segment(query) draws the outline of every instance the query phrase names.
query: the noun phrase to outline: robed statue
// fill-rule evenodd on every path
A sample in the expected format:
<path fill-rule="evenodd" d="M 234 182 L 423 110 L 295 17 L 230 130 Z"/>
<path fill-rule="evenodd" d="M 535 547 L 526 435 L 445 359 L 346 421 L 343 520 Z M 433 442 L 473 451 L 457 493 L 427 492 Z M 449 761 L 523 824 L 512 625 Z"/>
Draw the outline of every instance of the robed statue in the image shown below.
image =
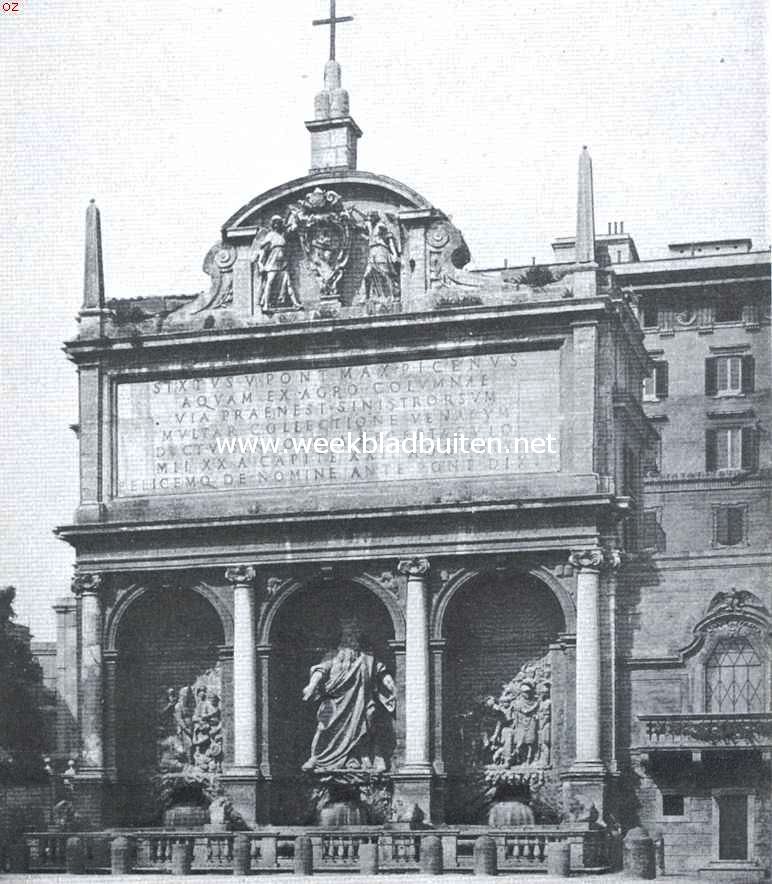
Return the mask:
<path fill-rule="evenodd" d="M 280 309 L 300 309 L 301 305 L 294 290 L 289 272 L 287 256 L 287 243 L 285 225 L 281 216 L 276 215 L 271 218 L 271 228 L 260 241 L 255 243 L 257 258 L 258 288 L 258 303 L 261 311 L 265 313 Z"/>
<path fill-rule="evenodd" d="M 360 289 L 359 300 L 363 302 L 373 301 L 389 303 L 400 299 L 401 255 L 397 239 L 378 212 L 372 211 L 367 219 L 368 261 Z"/>
<path fill-rule="evenodd" d="M 317 727 L 312 743 L 310 756 L 302 770 L 316 772 L 363 769 L 379 772 L 386 770 L 393 740 L 393 718 L 396 707 L 396 689 L 394 681 L 384 665 L 362 647 L 360 630 L 354 618 L 342 621 L 339 647 L 311 668 L 309 681 L 302 693 L 303 701 L 318 700 Z"/>

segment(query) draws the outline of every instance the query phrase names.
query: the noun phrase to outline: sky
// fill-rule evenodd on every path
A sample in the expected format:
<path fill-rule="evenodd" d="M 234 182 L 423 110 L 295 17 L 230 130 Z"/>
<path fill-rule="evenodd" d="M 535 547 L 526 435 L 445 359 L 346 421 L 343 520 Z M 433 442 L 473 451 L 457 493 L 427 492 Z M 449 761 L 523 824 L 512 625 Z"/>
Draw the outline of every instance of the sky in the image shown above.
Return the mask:
<path fill-rule="evenodd" d="M 311 27 L 311 20 L 328 15 L 328 0 L 294 0 L 281 4 L 259 0 L 134 0 L 130 3 L 75 0 L 18 0 L 18 13 L 0 13 L 0 296 L 4 300 L 0 328 L 0 459 L 0 583 L 16 585 L 19 621 L 30 625 L 37 639 L 51 640 L 56 629 L 51 604 L 69 591 L 73 551 L 51 534 L 55 525 L 71 523 L 77 500 L 77 442 L 68 425 L 77 422 L 76 372 L 60 349 L 74 335 L 82 294 L 84 212 L 91 196 L 101 209 L 107 297 L 198 292 L 208 285 L 200 264 L 226 218 L 260 192 L 307 172 L 310 148 L 303 122 L 311 118 L 327 52 L 327 29 Z M 432 0 L 338 0 L 338 15 L 355 15 L 355 22 L 338 26 L 338 53 L 355 120 L 363 129 L 358 168 L 403 180 L 449 214 L 464 233 L 477 267 L 548 261 L 553 237 L 574 234 L 577 154 L 586 143 L 593 157 L 597 229 L 623 219 L 643 258 L 661 257 L 671 241 L 751 236 L 756 248 L 768 248 L 766 0 L 618 0 L 614 3 Z"/>

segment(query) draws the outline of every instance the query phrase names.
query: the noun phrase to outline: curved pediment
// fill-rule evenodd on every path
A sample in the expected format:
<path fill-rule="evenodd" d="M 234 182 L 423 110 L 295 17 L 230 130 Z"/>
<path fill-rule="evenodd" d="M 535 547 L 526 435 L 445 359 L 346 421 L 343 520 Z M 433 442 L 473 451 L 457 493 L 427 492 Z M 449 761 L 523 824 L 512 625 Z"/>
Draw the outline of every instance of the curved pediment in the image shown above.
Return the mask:
<path fill-rule="evenodd" d="M 427 309 L 427 292 L 469 261 L 469 252 L 461 234 L 446 216 L 415 191 L 398 181 L 371 173 L 338 169 L 297 178 L 255 197 L 227 220 L 221 230 L 221 239 L 207 252 L 203 268 L 212 281 L 211 288 L 171 316 L 169 325 L 193 321 L 203 313 L 209 325 L 245 322 L 292 322 L 324 317 L 401 312 L 406 309 Z"/>
<path fill-rule="evenodd" d="M 283 214 L 286 207 L 316 188 L 336 191 L 344 200 L 357 202 L 369 208 L 370 204 L 396 213 L 418 211 L 445 217 L 443 213 L 434 208 L 431 203 L 410 187 L 386 176 L 360 171 L 337 170 L 332 172 L 311 174 L 285 183 L 257 196 L 236 211 L 222 226 L 223 240 L 252 236 L 275 214 Z"/>

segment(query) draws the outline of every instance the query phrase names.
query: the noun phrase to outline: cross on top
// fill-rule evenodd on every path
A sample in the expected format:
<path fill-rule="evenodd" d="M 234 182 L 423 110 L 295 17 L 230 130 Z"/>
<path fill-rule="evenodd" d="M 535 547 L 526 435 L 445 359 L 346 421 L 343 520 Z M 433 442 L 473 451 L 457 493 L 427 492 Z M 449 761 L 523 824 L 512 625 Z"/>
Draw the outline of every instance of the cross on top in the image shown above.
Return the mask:
<path fill-rule="evenodd" d="M 330 60 L 335 60 L 336 56 L 336 24 L 346 22 L 353 21 L 353 16 L 348 16 L 336 17 L 336 0 L 330 0 L 330 18 L 313 20 L 312 24 L 315 26 L 320 25 L 330 25 Z"/>

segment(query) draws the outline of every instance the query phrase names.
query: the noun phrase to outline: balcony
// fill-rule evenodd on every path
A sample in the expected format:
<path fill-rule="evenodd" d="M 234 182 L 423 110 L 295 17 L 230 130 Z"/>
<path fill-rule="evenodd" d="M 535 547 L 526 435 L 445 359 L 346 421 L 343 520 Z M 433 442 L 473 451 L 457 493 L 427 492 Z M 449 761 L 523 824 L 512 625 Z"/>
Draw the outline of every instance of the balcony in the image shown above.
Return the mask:
<path fill-rule="evenodd" d="M 646 752 L 657 751 L 694 751 L 722 749 L 757 749 L 767 751 L 772 750 L 772 713 L 704 714 L 658 714 L 638 716 L 641 739 L 639 748 Z"/>

